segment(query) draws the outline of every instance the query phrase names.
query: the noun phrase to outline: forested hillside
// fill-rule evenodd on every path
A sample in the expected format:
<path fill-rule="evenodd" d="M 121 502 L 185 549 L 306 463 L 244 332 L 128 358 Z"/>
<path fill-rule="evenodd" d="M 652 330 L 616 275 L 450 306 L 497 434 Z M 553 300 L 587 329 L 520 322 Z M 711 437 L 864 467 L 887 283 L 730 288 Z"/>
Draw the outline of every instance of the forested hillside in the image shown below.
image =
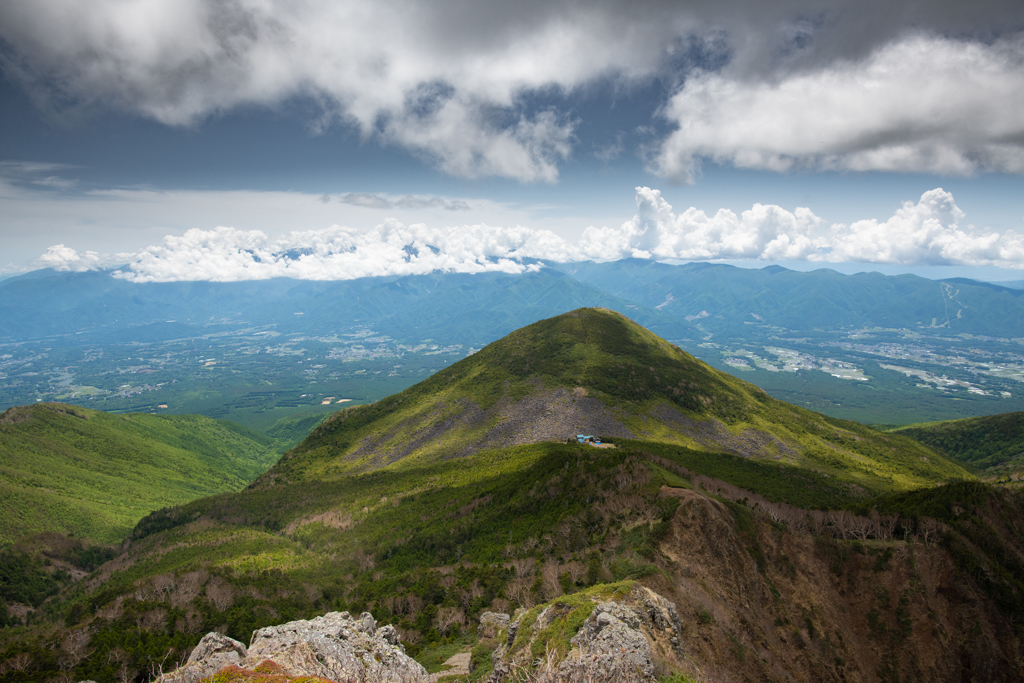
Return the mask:
<path fill-rule="evenodd" d="M 0 542 L 10 541 L 33 532 L 59 532 L 97 542 L 112 543 L 122 541 L 140 519 L 154 510 L 222 492 L 240 490 L 279 459 L 272 440 L 230 423 L 199 416 L 112 415 L 71 405 L 44 403 L 6 410 L 0 417 L 0 493 L 4 501 L 4 514 L 0 519 Z"/>
<path fill-rule="evenodd" d="M 906 426 L 892 431 L 912 438 L 978 470 L 982 475 L 1019 481 L 1021 472 L 1024 468 L 1024 413 L 1014 412 L 985 417 L 972 418 Z"/>

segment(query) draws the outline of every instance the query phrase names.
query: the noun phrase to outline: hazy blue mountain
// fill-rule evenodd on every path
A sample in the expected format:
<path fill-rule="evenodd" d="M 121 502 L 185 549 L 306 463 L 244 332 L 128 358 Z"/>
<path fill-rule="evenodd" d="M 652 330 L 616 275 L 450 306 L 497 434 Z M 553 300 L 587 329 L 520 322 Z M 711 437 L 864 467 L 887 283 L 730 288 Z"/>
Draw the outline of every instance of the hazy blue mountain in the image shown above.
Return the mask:
<path fill-rule="evenodd" d="M 754 323 L 796 330 L 834 330 L 860 327 L 911 328 L 945 325 L 950 331 L 1004 337 L 1024 336 L 1024 290 L 960 278 L 936 281 L 912 275 L 886 276 L 876 273 L 845 275 L 826 269 L 802 273 L 775 266 L 757 270 L 703 263 L 672 265 L 647 260 L 627 259 L 613 262 L 557 264 L 529 274 L 433 274 L 326 282 L 283 279 L 224 283 L 212 282 L 132 283 L 111 277 L 109 272 L 61 273 L 46 269 L 0 282 L 0 338 L 13 340 L 82 333 L 110 341 L 153 341 L 195 334 L 194 325 L 203 325 L 207 334 L 227 325 L 275 325 L 279 331 L 329 335 L 333 328 L 360 320 L 398 338 L 443 338 L 469 344 L 484 344 L 528 323 L 580 306 L 601 306 L 624 312 L 664 337 L 684 336 L 693 320 L 714 333 L 747 334 Z"/>
<path fill-rule="evenodd" d="M 720 333 L 744 334 L 744 325 L 763 323 L 792 330 L 834 330 L 860 327 L 915 328 L 922 326 L 946 326 L 950 331 L 1004 337 L 1024 336 L 1024 291 L 962 278 L 938 281 L 911 275 L 887 276 L 877 273 L 841 274 L 828 268 L 803 273 L 776 266 L 759 269 L 745 269 L 721 264 L 693 263 L 676 266 L 637 258 L 605 263 L 550 264 L 581 282 L 597 286 L 611 294 L 680 318 L 707 315 L 699 320 L 702 327 Z"/>
<path fill-rule="evenodd" d="M 998 281 L 991 283 L 997 285 L 998 285 L 1012 289 L 1024 289 L 1024 280 L 1016 280 L 1012 281 Z"/>
<path fill-rule="evenodd" d="M 545 268 L 540 271 L 518 275 L 490 273 L 472 275 L 435 273 L 421 276 L 367 278 L 332 282 L 281 279 L 225 283 L 211 282 L 132 283 L 112 277 L 109 272 L 61 273 L 45 269 L 0 283 L 0 339 L 15 340 L 74 334 L 99 342 L 154 341 L 211 333 L 238 325 L 273 326 L 279 331 L 328 336 L 339 328 L 360 321 L 398 339 L 441 339 L 471 345 L 482 345 L 527 324 L 581 306 L 602 306 L 625 313 L 662 335 L 677 336 L 690 328 L 690 324 L 651 308 L 637 305 L 553 269 Z"/>

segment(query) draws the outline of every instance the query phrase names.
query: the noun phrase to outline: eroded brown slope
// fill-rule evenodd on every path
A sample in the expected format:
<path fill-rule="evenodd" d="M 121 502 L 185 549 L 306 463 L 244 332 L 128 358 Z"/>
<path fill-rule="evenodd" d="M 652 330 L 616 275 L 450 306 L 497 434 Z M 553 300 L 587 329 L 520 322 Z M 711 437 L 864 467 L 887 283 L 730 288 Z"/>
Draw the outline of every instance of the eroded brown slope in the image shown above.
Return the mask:
<path fill-rule="evenodd" d="M 673 598 L 683 618 L 685 647 L 709 681 L 1024 681 L 1020 635 L 1014 622 L 974 581 L 958 572 L 947 549 L 934 543 L 896 541 L 855 543 L 793 533 L 787 527 L 737 514 L 729 505 L 702 492 L 667 488 L 662 494 L 683 500 L 659 548 L 668 559 L 668 573 L 651 581 L 652 587 Z"/>

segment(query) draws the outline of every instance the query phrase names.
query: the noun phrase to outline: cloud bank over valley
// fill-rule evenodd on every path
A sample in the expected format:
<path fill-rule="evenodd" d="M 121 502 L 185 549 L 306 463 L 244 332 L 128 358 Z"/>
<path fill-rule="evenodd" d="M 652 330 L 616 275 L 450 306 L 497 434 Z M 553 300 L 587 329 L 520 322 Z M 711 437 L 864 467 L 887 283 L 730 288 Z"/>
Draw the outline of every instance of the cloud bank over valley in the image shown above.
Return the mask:
<path fill-rule="evenodd" d="M 607 261 L 633 257 L 672 261 L 741 260 L 920 265 L 964 265 L 1024 269 L 1024 236 L 1009 229 L 1001 233 L 967 224 L 951 193 L 938 188 L 924 193 L 918 202 L 907 202 L 885 221 L 866 219 L 848 224 L 829 224 L 806 207 L 790 211 L 779 206 L 758 204 L 739 214 L 723 208 L 712 215 L 693 207 L 677 213 L 655 188 L 637 187 L 635 216 L 617 228 L 586 228 L 578 240 L 568 240 L 549 230 L 518 226 L 504 227 L 482 224 L 433 227 L 420 223 L 406 225 L 392 218 L 367 231 L 335 225 L 326 229 L 295 231 L 274 238 L 261 231 L 219 227 L 211 230 L 191 229 L 133 253 L 103 254 L 55 245 L 39 258 L 36 265 L 63 271 L 83 271 L 120 266 L 113 276 L 136 282 L 160 282 L 190 280 L 237 281 L 286 277 L 315 280 L 343 280 L 375 276 L 424 274 L 434 271 L 469 273 L 496 271 L 516 274 L 541 267 L 536 260 L 569 261 Z M 377 195 L 344 196 L 341 201 L 418 202 L 431 206 L 460 207 L 460 201 L 433 198 L 393 199 Z"/>

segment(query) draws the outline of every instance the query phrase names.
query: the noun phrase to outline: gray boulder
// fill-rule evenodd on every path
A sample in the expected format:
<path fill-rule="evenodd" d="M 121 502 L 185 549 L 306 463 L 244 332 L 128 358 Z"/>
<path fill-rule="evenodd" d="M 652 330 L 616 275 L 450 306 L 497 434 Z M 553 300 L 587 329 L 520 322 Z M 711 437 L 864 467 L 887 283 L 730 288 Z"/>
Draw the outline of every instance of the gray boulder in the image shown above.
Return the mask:
<path fill-rule="evenodd" d="M 199 643 L 193 650 L 185 664 L 174 671 L 163 675 L 158 679 L 158 683 L 197 683 L 200 679 L 208 677 L 229 666 L 239 664 L 247 655 L 247 649 L 244 644 L 219 633 L 210 632 L 201 639 Z"/>
<path fill-rule="evenodd" d="M 654 681 L 654 668 L 650 645 L 641 628 L 643 623 L 641 617 L 633 610 L 619 603 L 605 602 L 597 605 L 577 634 L 570 641 L 578 650 L 578 656 L 568 658 L 559 665 L 559 678 L 571 679 L 573 673 L 586 671 L 599 680 L 608 679 Z"/>
<path fill-rule="evenodd" d="M 482 637 L 491 638 L 496 636 L 498 632 L 508 627 L 510 620 L 510 615 L 503 613 L 485 612 L 480 615 L 480 622 L 479 635 Z"/>

